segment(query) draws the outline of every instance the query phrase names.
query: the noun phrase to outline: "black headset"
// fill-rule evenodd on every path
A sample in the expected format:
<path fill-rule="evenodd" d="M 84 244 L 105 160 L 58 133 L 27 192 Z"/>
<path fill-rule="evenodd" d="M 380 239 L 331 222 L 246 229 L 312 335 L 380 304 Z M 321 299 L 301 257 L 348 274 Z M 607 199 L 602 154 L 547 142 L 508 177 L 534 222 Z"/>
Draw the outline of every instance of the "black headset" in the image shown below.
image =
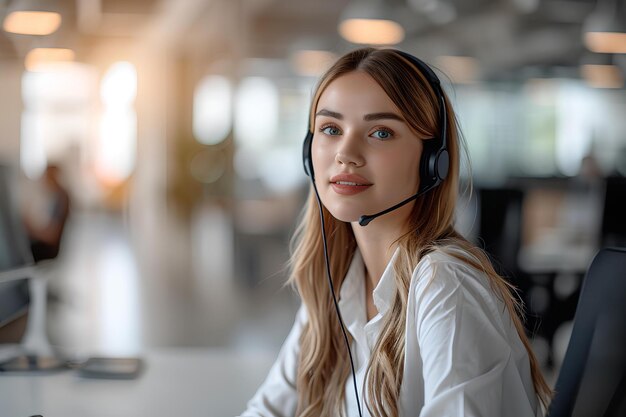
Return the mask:
<path fill-rule="evenodd" d="M 420 164 L 420 185 L 418 193 L 423 193 L 439 185 L 447 176 L 449 168 L 449 155 L 447 149 L 447 116 L 443 92 L 439 78 L 429 66 L 416 57 L 408 53 L 396 50 L 396 52 L 411 62 L 425 77 L 436 94 L 439 106 L 439 124 L 440 130 L 437 136 L 428 140 L 423 140 L 423 147 Z M 303 145 L 303 162 L 305 174 L 314 181 L 314 171 L 312 162 L 311 151 L 313 136 L 310 119 L 308 129 Z"/>

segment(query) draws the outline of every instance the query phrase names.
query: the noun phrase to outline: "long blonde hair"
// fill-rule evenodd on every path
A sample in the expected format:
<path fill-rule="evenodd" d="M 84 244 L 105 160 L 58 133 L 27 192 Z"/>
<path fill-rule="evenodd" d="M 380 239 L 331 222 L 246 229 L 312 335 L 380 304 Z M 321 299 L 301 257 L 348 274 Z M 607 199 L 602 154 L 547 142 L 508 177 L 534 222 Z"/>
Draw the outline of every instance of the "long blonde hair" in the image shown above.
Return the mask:
<path fill-rule="evenodd" d="M 461 137 L 458 131 L 456 119 L 448 98 L 444 95 L 447 114 L 447 146 L 450 158 L 450 168 L 446 181 L 417 200 L 409 218 L 408 232 L 397 240 L 398 252 L 393 266 L 395 273 L 395 292 L 390 310 L 386 316 L 380 336 L 372 352 L 366 377 L 367 406 L 371 414 L 378 417 L 395 417 L 399 415 L 398 400 L 403 375 L 405 324 L 408 295 L 413 269 L 424 255 L 436 248 L 461 247 L 467 255 L 457 250 L 450 253 L 476 268 L 485 272 L 495 293 L 504 303 L 528 353 L 534 388 L 545 407 L 551 396 L 551 391 L 544 379 L 521 322 L 521 305 L 512 293 L 513 287 L 496 273 L 485 253 L 456 232 L 453 225 L 459 178 L 459 154 Z M 290 283 L 294 283 L 309 315 L 301 335 L 297 374 L 298 406 L 296 416 L 303 417 L 336 416 L 342 414 L 346 381 L 350 373 L 350 364 L 333 301 L 327 284 L 318 206 L 312 191 L 293 239 Z M 352 71 L 361 71 L 372 77 L 383 89 L 398 108 L 418 138 L 431 138 L 439 132 L 437 97 L 427 81 L 411 62 L 392 49 L 361 48 L 344 55 L 322 76 L 315 91 L 310 112 L 310 125 L 312 130 L 318 100 L 326 87 L 337 78 Z M 335 288 L 340 288 L 356 248 L 356 243 L 350 224 L 337 220 L 323 207 L 331 271 Z"/>

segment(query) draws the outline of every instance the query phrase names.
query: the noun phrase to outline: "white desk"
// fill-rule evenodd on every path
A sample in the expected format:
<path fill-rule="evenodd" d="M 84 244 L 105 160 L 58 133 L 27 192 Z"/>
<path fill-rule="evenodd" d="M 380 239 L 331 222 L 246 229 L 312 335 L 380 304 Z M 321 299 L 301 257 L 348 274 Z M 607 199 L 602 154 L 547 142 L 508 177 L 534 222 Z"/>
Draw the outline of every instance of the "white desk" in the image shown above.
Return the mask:
<path fill-rule="evenodd" d="M 144 355 L 145 365 L 143 373 L 138 379 L 128 381 L 79 378 L 74 370 L 45 374 L 0 374 L 0 417 L 28 417 L 39 414 L 45 417 L 153 417 L 168 416 L 201 417 L 222 417 L 235 416 L 243 411 L 246 403 L 263 380 L 275 358 L 276 353 L 235 353 L 223 350 L 174 348 L 149 352 Z"/>

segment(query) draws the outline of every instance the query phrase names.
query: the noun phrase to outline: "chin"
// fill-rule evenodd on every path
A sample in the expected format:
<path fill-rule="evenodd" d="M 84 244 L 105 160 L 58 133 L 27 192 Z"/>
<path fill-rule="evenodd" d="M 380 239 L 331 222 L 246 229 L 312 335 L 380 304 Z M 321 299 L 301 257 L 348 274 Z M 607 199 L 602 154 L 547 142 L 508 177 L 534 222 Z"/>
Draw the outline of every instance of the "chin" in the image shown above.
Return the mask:
<path fill-rule="evenodd" d="M 334 218 L 340 221 L 349 223 L 358 221 L 362 215 L 367 214 L 363 209 L 358 209 L 345 207 L 329 206 L 325 205 L 326 208 Z"/>
<path fill-rule="evenodd" d="M 356 216 L 352 215 L 353 216 L 345 216 L 337 215 L 331 212 L 334 218 L 340 221 L 348 223 L 357 222 L 359 219 L 361 215 L 362 214 L 360 214 Z"/>

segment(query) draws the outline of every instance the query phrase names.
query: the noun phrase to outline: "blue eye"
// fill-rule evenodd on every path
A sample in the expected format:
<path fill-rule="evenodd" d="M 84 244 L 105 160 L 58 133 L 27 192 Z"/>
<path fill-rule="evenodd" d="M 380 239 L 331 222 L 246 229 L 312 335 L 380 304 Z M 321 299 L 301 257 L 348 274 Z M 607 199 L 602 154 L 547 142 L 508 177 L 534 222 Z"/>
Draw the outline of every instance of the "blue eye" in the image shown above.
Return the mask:
<path fill-rule="evenodd" d="M 383 129 L 378 129 L 380 130 L 376 130 L 372 135 L 376 138 L 378 139 L 385 140 L 391 138 L 393 135 L 393 133 L 387 130 Z"/>
<path fill-rule="evenodd" d="M 341 133 L 339 129 L 336 127 L 332 126 L 328 126 L 320 129 L 321 132 L 328 135 L 335 136 L 340 134 Z"/>

